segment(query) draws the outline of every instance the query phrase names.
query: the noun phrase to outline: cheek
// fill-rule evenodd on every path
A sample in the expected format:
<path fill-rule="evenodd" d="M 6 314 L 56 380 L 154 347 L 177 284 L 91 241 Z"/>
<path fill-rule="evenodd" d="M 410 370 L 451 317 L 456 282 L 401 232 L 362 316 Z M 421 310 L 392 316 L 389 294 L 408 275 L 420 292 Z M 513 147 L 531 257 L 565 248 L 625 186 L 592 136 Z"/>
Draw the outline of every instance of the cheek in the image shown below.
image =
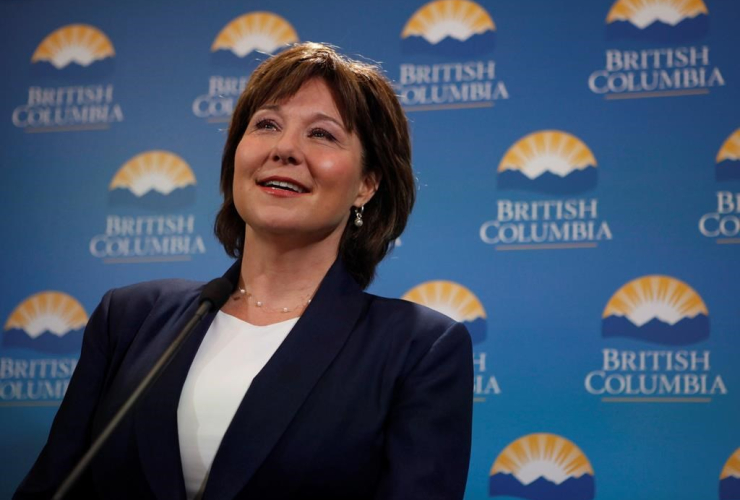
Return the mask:
<path fill-rule="evenodd" d="M 235 170 L 235 177 L 241 174 L 243 175 L 245 171 L 249 170 L 250 165 L 254 164 L 254 160 L 250 151 L 254 151 L 249 146 L 249 142 L 243 139 L 239 144 L 236 150 L 234 162 Z"/>
<path fill-rule="evenodd" d="M 321 181 L 324 186 L 347 192 L 348 197 L 354 195 L 359 186 L 362 172 L 361 161 L 357 155 L 351 154 L 335 155 L 331 154 L 318 158 L 314 162 L 313 174 L 316 179 Z"/>
<path fill-rule="evenodd" d="M 240 207 L 248 197 L 247 191 L 252 187 L 253 183 L 251 180 L 254 176 L 254 172 L 256 168 L 257 160 L 248 141 L 242 140 L 237 147 L 234 158 L 234 167 L 232 185 L 232 191 L 234 200 L 242 218 L 244 217 Z"/>

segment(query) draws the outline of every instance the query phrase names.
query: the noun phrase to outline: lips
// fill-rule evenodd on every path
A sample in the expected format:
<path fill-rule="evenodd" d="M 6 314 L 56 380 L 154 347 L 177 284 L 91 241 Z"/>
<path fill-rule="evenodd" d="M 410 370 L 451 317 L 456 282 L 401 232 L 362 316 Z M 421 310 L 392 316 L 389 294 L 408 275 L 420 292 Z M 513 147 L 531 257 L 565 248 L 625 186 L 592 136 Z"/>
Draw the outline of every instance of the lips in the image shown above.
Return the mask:
<path fill-rule="evenodd" d="M 270 177 L 260 181 L 258 181 L 258 185 L 267 188 L 300 194 L 309 192 L 308 188 L 292 179 L 276 177 Z"/>

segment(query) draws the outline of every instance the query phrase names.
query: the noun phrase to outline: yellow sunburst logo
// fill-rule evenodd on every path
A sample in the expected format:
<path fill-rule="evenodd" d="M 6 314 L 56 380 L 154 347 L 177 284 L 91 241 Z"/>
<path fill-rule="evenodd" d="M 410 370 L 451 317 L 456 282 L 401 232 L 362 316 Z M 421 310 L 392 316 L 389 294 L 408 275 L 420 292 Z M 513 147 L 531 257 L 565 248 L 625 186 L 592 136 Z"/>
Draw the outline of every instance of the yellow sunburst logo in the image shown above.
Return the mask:
<path fill-rule="evenodd" d="M 696 291 L 684 282 L 668 276 L 656 275 L 650 275 L 633 280 L 622 287 L 611 297 L 601 317 L 618 316 L 626 317 L 637 326 L 641 326 L 655 318 L 672 325 L 685 318 L 692 318 L 699 314 L 708 315 L 707 307 Z"/>
<path fill-rule="evenodd" d="M 270 12 L 253 12 L 241 16 L 228 23 L 219 33 L 212 44 L 211 51 L 224 50 L 229 50 L 241 58 L 256 50 L 263 51 L 272 54 L 282 46 L 299 41 L 297 33 L 291 24 L 282 17 Z"/>
<path fill-rule="evenodd" d="M 703 0 L 619 0 L 614 3 L 607 16 L 607 25 L 616 21 L 629 21 L 641 30 L 657 21 L 673 26 L 686 19 L 694 18 L 700 14 L 708 15 L 708 10 Z"/>
<path fill-rule="evenodd" d="M 725 479 L 731 477 L 740 479 L 740 448 L 738 448 L 730 457 L 723 468 L 720 475 L 720 479 Z"/>
<path fill-rule="evenodd" d="M 557 492 L 558 487 L 568 482 L 567 488 L 570 495 L 574 495 L 578 498 L 593 499 L 595 493 L 593 469 L 588 459 L 578 446 L 569 440 L 557 435 L 548 433 L 536 433 L 519 438 L 508 445 L 497 458 L 490 471 L 489 492 L 491 496 L 513 496 L 538 500 L 545 497 L 537 486 L 544 482 L 551 483 L 551 490 Z M 549 494 L 546 498 L 556 498 Z"/>
<path fill-rule="evenodd" d="M 734 500 L 740 498 L 740 447 L 729 458 L 721 472 L 720 477 L 720 500 Z"/>
<path fill-rule="evenodd" d="M 740 127 L 735 132 L 728 137 L 721 147 L 717 155 L 716 160 L 717 164 L 728 159 L 733 161 L 740 160 Z"/>
<path fill-rule="evenodd" d="M 438 0 L 426 4 L 415 12 L 404 27 L 401 35 L 403 39 L 413 36 L 420 36 L 432 44 L 436 44 L 448 37 L 461 41 L 466 41 L 472 36 L 495 30 L 496 28 L 493 20 L 486 10 L 476 3 L 468 0 Z"/>
<path fill-rule="evenodd" d="M 508 170 L 518 171 L 529 179 L 536 179 L 547 171 L 559 177 L 564 177 L 574 171 L 597 166 L 597 162 L 591 150 L 578 138 L 566 132 L 554 130 L 545 130 L 529 134 L 515 143 L 505 154 L 498 167 L 499 174 Z"/>
<path fill-rule="evenodd" d="M 435 310 L 465 325 L 470 335 L 473 344 L 481 342 L 487 337 L 487 329 L 486 312 L 477 296 L 469 289 L 455 282 L 439 280 L 425 282 L 411 289 L 404 294 L 402 299 L 417 303 Z"/>
<path fill-rule="evenodd" d="M 114 47 L 108 37 L 100 30 L 93 26 L 82 24 L 72 24 L 57 29 L 45 38 L 36 49 L 32 57 L 31 62 L 45 61 L 49 62 L 59 70 L 74 62 L 85 67 L 95 62 L 115 55 Z"/>
<path fill-rule="evenodd" d="M 716 179 L 720 181 L 740 179 L 740 127 L 725 140 L 716 156 L 716 166 L 715 175 Z"/>
<path fill-rule="evenodd" d="M 416 286 L 404 294 L 402 299 L 417 303 L 426 306 L 444 314 L 457 321 L 473 321 L 480 318 L 486 319 L 486 313 L 477 297 L 466 287 L 450 281 L 429 281 Z"/>
<path fill-rule="evenodd" d="M 132 192 L 135 196 L 140 197 L 153 190 L 161 194 L 167 195 L 176 189 L 196 184 L 195 176 L 187 163 L 180 157 L 172 152 L 154 150 L 139 154 L 127 161 L 117 172 L 110 183 L 109 190 L 124 188 Z"/>
<path fill-rule="evenodd" d="M 85 326 L 88 320 L 87 314 L 78 301 L 69 295 L 58 291 L 45 291 L 30 296 L 14 309 L 5 324 L 4 330 L 21 329 L 32 338 L 36 338 L 43 333 L 48 332 L 60 337 L 72 330 L 76 330 Z"/>
<path fill-rule="evenodd" d="M 649 275 L 631 281 L 619 289 L 609 300 L 602 314 L 602 334 L 606 337 L 626 337 L 668 345 L 685 345 L 707 339 L 709 335 L 709 315 L 707 307 L 697 292 L 685 282 L 669 276 L 657 275 Z"/>

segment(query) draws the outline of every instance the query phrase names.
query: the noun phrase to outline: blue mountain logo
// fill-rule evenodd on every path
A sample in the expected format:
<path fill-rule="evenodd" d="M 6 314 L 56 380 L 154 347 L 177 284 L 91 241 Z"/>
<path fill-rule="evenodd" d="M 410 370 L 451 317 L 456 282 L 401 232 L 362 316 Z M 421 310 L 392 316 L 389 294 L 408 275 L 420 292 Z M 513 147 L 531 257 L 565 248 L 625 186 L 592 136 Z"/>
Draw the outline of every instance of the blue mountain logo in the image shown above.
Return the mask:
<path fill-rule="evenodd" d="M 593 154 L 586 144 L 576 137 L 566 132 L 555 130 L 543 130 L 525 136 L 508 149 L 498 166 L 498 188 L 504 190 L 520 190 L 554 194 L 570 194 L 583 192 L 594 188 L 598 182 L 597 161 Z"/>
<path fill-rule="evenodd" d="M 716 159 L 716 179 L 719 181 L 736 180 L 740 180 L 740 127 L 725 140 L 718 153 Z"/>
<path fill-rule="evenodd" d="M 421 304 L 444 314 L 464 324 L 470 333 L 473 344 L 479 343 L 486 339 L 487 331 L 487 324 L 486 313 L 479 299 L 467 288 L 457 283 L 449 281 L 431 281 L 420 284 L 408 291 L 403 295 L 402 299 Z"/>
<path fill-rule="evenodd" d="M 620 288 L 610 299 L 602 315 L 602 336 L 607 337 L 620 337 L 636 339 L 658 344 L 676 346 L 693 344 L 709 338 L 710 328 L 709 314 L 706 305 L 696 291 L 684 282 L 673 277 L 658 275 L 651 275 L 635 279 Z"/>
<path fill-rule="evenodd" d="M 537 433 L 522 437 L 509 444 L 498 456 L 491 469 L 489 481 L 489 496 L 494 497 L 499 496 L 520 498 L 530 500 L 593 500 L 595 496 L 595 484 L 594 473 L 589 461 L 580 449 L 571 441 L 558 435 L 546 433 Z"/>
<path fill-rule="evenodd" d="M 6 322 L 2 339 L 3 348 L 23 348 L 56 354 L 76 352 L 80 349 L 84 328 L 88 320 L 88 316 L 78 301 L 69 295 L 55 291 L 45 291 L 33 295 L 25 300 L 15 308 Z"/>
<path fill-rule="evenodd" d="M 493 19 L 485 9 L 475 2 L 468 0 L 438 0 L 427 3 L 417 10 L 408 20 L 401 34 L 403 51 L 409 53 L 431 53 L 451 56 L 483 54 L 488 52 L 495 46 L 496 28 Z"/>
<path fill-rule="evenodd" d="M 619 0 L 614 3 L 607 16 L 607 38 L 612 40 L 623 39 L 640 40 L 660 42 L 682 42 L 703 38 L 709 32 L 709 22 L 708 9 L 702 0 L 655 0 L 648 2 L 641 0 Z"/>
<path fill-rule="evenodd" d="M 130 159 L 116 172 L 109 186 L 109 200 L 111 205 L 118 206 L 132 205 L 152 209 L 174 209 L 194 203 L 196 193 L 195 189 L 196 179 L 190 167 L 181 157 L 168 151 L 152 150 L 137 155 Z"/>
<path fill-rule="evenodd" d="M 740 447 L 729 457 L 720 475 L 719 500 L 740 500 Z"/>

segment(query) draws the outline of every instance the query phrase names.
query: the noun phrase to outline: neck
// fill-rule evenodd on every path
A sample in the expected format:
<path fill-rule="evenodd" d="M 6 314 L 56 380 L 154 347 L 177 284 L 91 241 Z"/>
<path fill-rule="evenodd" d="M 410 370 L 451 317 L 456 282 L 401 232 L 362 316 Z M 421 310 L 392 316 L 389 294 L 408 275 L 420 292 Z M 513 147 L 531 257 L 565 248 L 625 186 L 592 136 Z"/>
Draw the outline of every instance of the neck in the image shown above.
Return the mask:
<path fill-rule="evenodd" d="M 266 303 L 275 304 L 291 304 L 303 297 L 313 294 L 326 273 L 336 259 L 338 250 L 339 238 L 334 235 L 317 241 L 296 242 L 295 238 L 258 234 L 247 227 L 245 238 L 245 253 L 241 266 L 241 284 Z"/>

